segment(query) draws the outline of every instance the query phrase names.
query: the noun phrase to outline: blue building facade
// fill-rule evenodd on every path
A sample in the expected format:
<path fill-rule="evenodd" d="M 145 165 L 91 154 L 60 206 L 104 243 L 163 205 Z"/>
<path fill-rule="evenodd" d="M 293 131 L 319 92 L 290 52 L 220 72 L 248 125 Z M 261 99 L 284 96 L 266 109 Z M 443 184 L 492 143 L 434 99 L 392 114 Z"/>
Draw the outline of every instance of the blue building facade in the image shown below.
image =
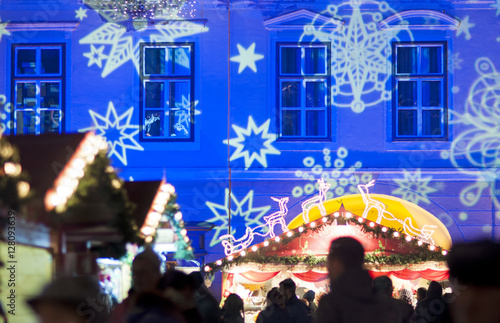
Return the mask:
<path fill-rule="evenodd" d="M 287 223 L 302 212 L 301 203 L 318 193 L 318 178 L 330 183 L 326 200 L 359 193 L 357 185 L 376 180 L 371 192 L 405 199 L 430 212 L 446 226 L 454 243 L 500 237 L 498 170 L 500 107 L 500 58 L 500 1 L 311 1 L 180 1 L 164 7 L 144 1 L 149 13 L 144 19 L 141 7 L 113 7 L 113 1 L 49 0 L 4 0 L 0 2 L 0 112 L 3 131 L 8 134 L 72 133 L 93 130 L 107 138 L 110 158 L 125 180 L 152 180 L 164 178 L 175 186 L 185 221 L 211 223 L 217 226 L 206 235 L 207 261 L 218 259 L 224 254 L 219 237 L 230 232 L 239 238 L 247 228 L 264 224 L 264 216 L 280 209 L 278 203 L 270 198 L 289 197 Z"/>

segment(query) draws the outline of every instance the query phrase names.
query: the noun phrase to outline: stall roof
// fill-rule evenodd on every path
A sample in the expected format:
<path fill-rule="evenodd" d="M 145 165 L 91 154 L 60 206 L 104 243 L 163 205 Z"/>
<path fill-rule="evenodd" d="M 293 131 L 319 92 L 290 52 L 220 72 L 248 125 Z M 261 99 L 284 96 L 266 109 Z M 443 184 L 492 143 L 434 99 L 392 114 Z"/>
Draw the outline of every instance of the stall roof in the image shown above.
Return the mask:
<path fill-rule="evenodd" d="M 227 257 L 207 265 L 204 269 L 208 272 L 216 271 L 231 265 L 231 263 L 262 263 L 266 261 L 277 261 L 281 263 L 287 258 L 291 261 L 304 260 L 326 256 L 331 241 L 335 238 L 349 236 L 357 239 L 365 247 L 365 252 L 381 256 L 380 261 L 407 255 L 408 259 L 418 257 L 424 261 L 442 262 L 447 252 L 441 248 L 422 241 L 414 237 L 407 236 L 403 232 L 383 226 L 347 211 L 342 205 L 339 211 L 286 231 L 279 235 L 269 237 L 265 241 L 252 245 L 253 237 L 252 229 L 248 228 L 245 236 L 239 239 L 228 239 L 222 241 Z"/>
<path fill-rule="evenodd" d="M 19 152 L 21 165 L 25 171 L 29 174 L 31 187 L 37 194 L 44 195 L 53 185 L 57 177 L 85 137 L 85 133 L 77 133 L 73 134 L 63 134 L 25 135 L 7 136 L 9 142 L 17 147 Z"/>

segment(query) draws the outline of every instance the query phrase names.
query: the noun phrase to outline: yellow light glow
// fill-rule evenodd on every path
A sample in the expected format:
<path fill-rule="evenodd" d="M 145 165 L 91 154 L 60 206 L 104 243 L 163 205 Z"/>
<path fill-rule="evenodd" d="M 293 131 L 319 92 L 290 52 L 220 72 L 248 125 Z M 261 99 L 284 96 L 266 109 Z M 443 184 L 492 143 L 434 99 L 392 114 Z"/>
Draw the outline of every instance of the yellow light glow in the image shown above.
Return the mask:
<path fill-rule="evenodd" d="M 20 198 L 24 198 L 28 195 L 30 190 L 30 184 L 24 181 L 21 181 L 16 184 L 17 188 L 18 194 Z"/>

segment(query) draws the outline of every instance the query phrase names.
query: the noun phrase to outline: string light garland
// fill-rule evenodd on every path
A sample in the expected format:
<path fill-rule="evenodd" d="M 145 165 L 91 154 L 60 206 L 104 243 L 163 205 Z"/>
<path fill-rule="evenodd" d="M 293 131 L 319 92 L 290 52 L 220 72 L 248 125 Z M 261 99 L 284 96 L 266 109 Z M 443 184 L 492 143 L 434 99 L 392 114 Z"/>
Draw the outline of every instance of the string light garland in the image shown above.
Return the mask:
<path fill-rule="evenodd" d="M 320 256 L 309 255 L 299 256 L 289 256 L 265 255 L 265 251 L 276 249 L 277 247 L 284 246 L 301 235 L 321 230 L 323 226 L 336 225 L 335 221 L 356 225 L 361 227 L 363 231 L 372 234 L 374 238 L 391 239 L 396 239 L 407 245 L 411 246 L 416 252 L 409 254 L 399 254 L 385 255 L 383 247 L 371 253 L 365 254 L 365 263 L 372 263 L 377 269 L 382 265 L 405 265 L 432 261 L 441 262 L 446 260 L 447 251 L 437 246 L 422 241 L 415 238 L 408 241 L 404 232 L 400 231 L 372 222 L 367 221 L 362 217 L 357 216 L 345 211 L 338 211 L 325 217 L 326 221 L 322 218 L 310 223 L 306 223 L 288 232 L 276 237 L 278 241 L 274 238 L 252 246 L 245 250 L 245 256 L 234 254 L 228 257 L 207 264 L 204 269 L 207 274 L 212 274 L 226 268 L 244 263 L 273 264 L 291 265 L 304 264 L 311 267 L 324 267 L 326 264 L 326 256 Z"/>
<path fill-rule="evenodd" d="M 162 19 L 191 18 L 195 17 L 196 7 L 195 9 L 196 0 L 84 0 L 84 3 L 96 11 L 108 22 L 118 22 L 134 20 L 141 21 L 147 20 Z"/>

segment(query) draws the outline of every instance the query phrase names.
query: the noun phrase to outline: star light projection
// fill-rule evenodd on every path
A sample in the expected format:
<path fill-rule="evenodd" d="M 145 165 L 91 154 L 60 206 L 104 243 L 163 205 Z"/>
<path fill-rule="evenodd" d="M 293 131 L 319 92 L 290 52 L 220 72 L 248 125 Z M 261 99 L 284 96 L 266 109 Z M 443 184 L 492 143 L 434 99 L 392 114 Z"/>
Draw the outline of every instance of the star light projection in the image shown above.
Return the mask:
<path fill-rule="evenodd" d="M 422 177 L 421 173 L 421 169 L 417 169 L 413 174 L 407 170 L 403 170 L 404 175 L 404 179 L 393 179 L 400 187 L 392 191 L 392 194 L 397 195 L 401 195 L 403 199 L 418 205 L 420 201 L 425 203 L 430 204 L 430 201 L 427 195 L 438 190 L 433 188 L 428 185 L 432 179 L 432 176 Z"/>
<path fill-rule="evenodd" d="M 259 226 L 264 224 L 260 219 L 270 210 L 270 206 L 253 207 L 253 203 L 254 193 L 251 189 L 244 198 L 240 202 L 233 193 L 230 194 L 228 188 L 225 191 L 225 198 L 224 205 L 218 204 L 212 202 L 206 201 L 207 206 L 215 216 L 207 221 L 217 224 L 215 228 L 215 233 L 210 243 L 211 247 L 220 242 L 221 233 L 225 233 L 228 232 L 229 215 L 229 198 L 231 198 L 231 218 L 233 219 L 237 217 L 243 218 L 245 227 L 249 227 L 253 225 L 257 225 Z M 236 231 L 231 228 L 231 232 L 233 235 Z"/>
<path fill-rule="evenodd" d="M 88 66 L 90 66 L 94 64 L 94 63 L 100 68 L 102 68 L 102 60 L 103 60 L 109 57 L 108 56 L 103 54 L 104 46 L 100 46 L 99 48 L 94 47 L 94 45 L 91 45 L 91 52 L 85 53 L 82 55 L 88 58 L 89 58 Z"/>
<path fill-rule="evenodd" d="M 470 89 L 465 106 L 465 112 L 461 114 L 451 110 L 455 127 L 465 127 L 464 131 L 460 132 L 453 141 L 450 150 L 442 152 L 441 157 L 450 161 L 460 172 L 477 178 L 477 182 L 464 188 L 460 194 L 460 200 L 466 206 L 474 206 L 479 200 L 485 189 L 489 190 L 496 207 L 500 207 L 500 203 L 495 186 L 500 176 L 498 169 L 500 165 L 500 133 L 497 128 L 500 123 L 500 74 L 491 60 L 486 57 L 481 57 L 475 61 L 475 68 L 479 76 L 473 83 Z"/>
<path fill-rule="evenodd" d="M 256 44 L 252 43 L 247 50 L 239 44 L 237 44 L 237 48 L 240 55 L 231 57 L 230 60 L 231 61 L 239 63 L 238 74 L 242 73 L 245 69 L 247 67 L 253 71 L 253 72 L 257 72 L 256 61 L 263 59 L 265 55 L 257 54 L 255 52 L 255 48 Z"/>
<path fill-rule="evenodd" d="M 1 40 L 3 35 L 10 35 L 10 33 L 6 28 L 8 24 L 8 21 L 3 23 L 1 22 L 1 18 L 0 20 L 0 42 Z"/>
<path fill-rule="evenodd" d="M 470 40 L 471 38 L 470 29 L 474 27 L 476 25 L 474 24 L 469 22 L 469 16 L 466 16 L 461 22 L 459 27 L 457 30 L 457 35 L 456 33 L 457 38 L 463 33 L 466 40 Z"/>
<path fill-rule="evenodd" d="M 104 78 L 129 61 L 132 61 L 137 72 L 139 75 L 140 69 L 140 44 L 144 39 L 136 39 L 132 37 L 131 33 L 126 33 L 125 29 L 115 24 L 107 23 L 83 38 L 78 43 L 91 45 L 91 52 L 83 55 L 89 59 L 89 67 L 95 62 L 101 69 L 101 65 L 97 64 L 96 58 L 92 58 L 89 53 L 95 53 L 96 49 L 92 50 L 93 45 L 100 45 L 104 46 L 107 54 L 104 54 L 100 46 L 99 49 L 101 55 L 99 61 L 106 60 L 101 75 Z M 152 43 L 173 42 L 179 38 L 189 36 L 208 31 L 208 27 L 201 26 L 190 22 L 181 21 L 183 22 L 172 22 L 168 24 L 156 24 L 155 29 L 150 32 L 149 38 Z"/>
<path fill-rule="evenodd" d="M 398 14 L 395 10 L 391 9 L 387 2 L 365 1 L 352 0 L 338 5 L 329 5 L 327 9 L 321 16 L 329 15 L 341 21 L 347 21 L 343 28 L 330 34 L 326 34 L 321 27 L 315 26 L 315 20 L 305 27 L 300 41 L 322 41 L 326 39 L 332 43 L 332 50 L 337 53 L 337 58 L 331 60 L 331 69 L 337 84 L 331 86 L 331 94 L 338 99 L 335 104 L 339 107 L 351 108 L 354 113 L 362 113 L 366 107 L 374 106 L 384 101 L 391 100 L 390 77 L 390 49 L 387 44 L 393 41 L 399 41 L 399 34 L 391 39 L 386 32 L 380 29 L 378 25 L 384 16 Z M 407 33 L 407 39 L 411 41 L 413 37 L 409 29 L 402 28 L 400 33 Z M 364 10 L 363 6 L 371 6 L 369 10 Z M 371 9 L 374 5 L 379 12 Z"/>
<path fill-rule="evenodd" d="M 79 132 L 96 131 L 96 134 L 106 138 L 109 148 L 108 155 L 109 157 L 116 156 L 126 167 L 127 163 L 126 149 L 143 151 L 144 149 L 134 138 L 139 132 L 139 126 L 130 124 L 132 117 L 134 108 L 131 107 L 119 117 L 112 102 L 110 100 L 105 117 L 92 110 L 88 110 L 95 125 L 91 127 L 79 130 Z"/>
<path fill-rule="evenodd" d="M 258 127 L 251 116 L 249 116 L 248 121 L 247 128 L 242 128 L 233 124 L 232 127 L 237 134 L 237 138 L 231 138 L 222 142 L 231 146 L 236 147 L 236 151 L 230 156 L 230 161 L 232 161 L 243 157 L 245 161 L 245 168 L 248 169 L 252 164 L 254 160 L 260 163 L 263 167 L 267 168 L 267 154 L 279 155 L 282 153 L 271 145 L 276 139 L 276 135 L 269 132 L 270 118 L 268 120 Z"/>

